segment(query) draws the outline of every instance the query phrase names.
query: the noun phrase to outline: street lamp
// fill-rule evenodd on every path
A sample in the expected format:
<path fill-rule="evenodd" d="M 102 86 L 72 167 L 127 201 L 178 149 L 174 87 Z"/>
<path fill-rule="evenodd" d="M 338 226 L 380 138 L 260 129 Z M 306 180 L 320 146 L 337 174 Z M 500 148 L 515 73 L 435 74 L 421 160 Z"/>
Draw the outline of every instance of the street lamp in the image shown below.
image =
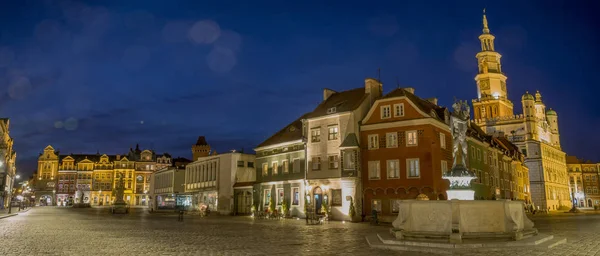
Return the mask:
<path fill-rule="evenodd" d="M 18 175 L 13 176 L 13 177 L 10 190 L 9 201 L 9 207 L 8 214 L 11 214 L 12 205 L 12 201 L 13 193 L 15 179 L 20 179 L 20 175 L 16 174 Z M 0 160 L 0 164 L 2 163 Z"/>

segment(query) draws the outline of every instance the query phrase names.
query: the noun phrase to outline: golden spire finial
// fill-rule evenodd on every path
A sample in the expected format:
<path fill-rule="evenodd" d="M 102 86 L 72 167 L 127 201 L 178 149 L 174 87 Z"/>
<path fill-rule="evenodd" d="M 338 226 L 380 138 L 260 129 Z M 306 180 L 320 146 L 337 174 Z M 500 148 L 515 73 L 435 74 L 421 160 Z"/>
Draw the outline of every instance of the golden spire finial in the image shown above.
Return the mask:
<path fill-rule="evenodd" d="M 488 27 L 488 23 L 486 15 L 485 8 L 483 10 L 483 33 L 489 33 L 490 31 Z"/>

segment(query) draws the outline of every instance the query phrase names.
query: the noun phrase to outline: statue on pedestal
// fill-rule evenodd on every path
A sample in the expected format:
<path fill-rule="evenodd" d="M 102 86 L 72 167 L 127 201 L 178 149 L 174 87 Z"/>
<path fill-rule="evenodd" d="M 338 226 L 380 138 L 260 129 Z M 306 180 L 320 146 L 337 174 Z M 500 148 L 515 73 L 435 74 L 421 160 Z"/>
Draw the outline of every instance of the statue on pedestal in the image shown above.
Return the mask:
<path fill-rule="evenodd" d="M 114 202 L 111 210 L 113 214 L 116 213 L 128 213 L 129 208 L 128 204 L 124 201 L 123 196 L 124 198 L 124 181 L 123 174 L 120 174 L 119 180 L 117 186 L 116 185 L 115 198 L 115 202 Z"/>
<path fill-rule="evenodd" d="M 466 168 L 467 163 L 468 149 L 466 138 L 466 134 L 469 125 L 470 107 L 466 101 L 456 101 L 453 105 L 454 112 L 452 114 L 450 120 L 450 127 L 453 139 L 453 162 L 452 169 L 447 173 L 443 174 L 443 178 L 449 180 L 448 199 L 474 200 L 474 192 L 471 188 L 471 180 L 476 178 L 475 174 Z"/>

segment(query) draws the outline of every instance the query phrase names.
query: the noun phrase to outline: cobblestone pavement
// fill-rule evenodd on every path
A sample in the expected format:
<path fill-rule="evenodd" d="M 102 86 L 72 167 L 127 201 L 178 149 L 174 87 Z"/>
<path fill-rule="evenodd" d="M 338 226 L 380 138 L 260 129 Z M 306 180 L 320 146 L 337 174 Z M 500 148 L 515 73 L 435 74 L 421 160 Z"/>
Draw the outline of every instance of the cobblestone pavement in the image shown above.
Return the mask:
<path fill-rule="evenodd" d="M 319 226 L 306 226 L 303 220 L 255 220 L 245 217 L 215 217 L 201 218 L 197 216 L 186 216 L 183 222 L 178 222 L 175 214 L 150 214 L 140 209 L 136 209 L 128 215 L 110 215 L 107 209 L 81 209 L 46 207 L 36 207 L 25 213 L 10 218 L 0 219 L 0 255 L 107 255 L 118 254 L 141 255 L 430 255 L 421 253 L 389 251 L 369 248 L 364 237 L 369 234 L 388 232 L 389 227 L 363 224 L 333 222 Z M 548 250 L 519 249 L 485 252 L 485 256 L 500 255 L 600 255 L 600 215 L 583 215 L 579 216 L 537 216 L 533 218 L 539 231 L 569 238 L 568 243 Z M 456 255 L 482 255 L 482 252 L 471 251 Z"/>

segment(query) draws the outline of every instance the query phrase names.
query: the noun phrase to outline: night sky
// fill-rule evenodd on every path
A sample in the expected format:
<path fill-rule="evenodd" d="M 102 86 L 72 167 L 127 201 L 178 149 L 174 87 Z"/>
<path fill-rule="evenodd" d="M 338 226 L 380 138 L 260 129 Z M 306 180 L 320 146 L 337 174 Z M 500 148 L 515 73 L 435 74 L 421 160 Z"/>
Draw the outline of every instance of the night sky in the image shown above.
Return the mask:
<path fill-rule="evenodd" d="M 213 148 L 220 152 L 243 148 L 247 151 L 302 114 L 312 110 L 322 99 L 322 88 L 344 90 L 364 86 L 365 77 L 376 77 L 379 67 L 385 93 L 397 87 L 414 87 L 419 97 L 439 97 L 441 105 L 449 106 L 454 97 L 469 100 L 476 97 L 476 54 L 480 49 L 478 37 L 481 33 L 482 8 L 486 7 L 491 32 L 496 36 L 496 50 L 502 54 L 503 69 L 506 74 L 509 97 L 515 104 L 516 114 L 521 112 L 520 96 L 526 91 L 540 90 L 545 104 L 558 112 L 562 146 L 567 153 L 600 162 L 597 146 L 600 142 L 595 129 L 600 126 L 600 112 L 596 103 L 600 90 L 598 75 L 600 18 L 594 18 L 599 5 L 592 1 L 479 1 L 296 1 L 303 4 L 290 4 L 286 1 L 241 1 L 235 5 L 228 1 L 135 1 L 131 0 L 99 1 L 5 0 L 0 2 L 0 117 L 9 117 L 18 158 L 18 173 L 33 174 L 38 155 L 48 143 L 64 153 L 125 153 L 138 142 L 142 147 L 190 158 L 190 148 L 199 135 L 204 135 Z"/>

